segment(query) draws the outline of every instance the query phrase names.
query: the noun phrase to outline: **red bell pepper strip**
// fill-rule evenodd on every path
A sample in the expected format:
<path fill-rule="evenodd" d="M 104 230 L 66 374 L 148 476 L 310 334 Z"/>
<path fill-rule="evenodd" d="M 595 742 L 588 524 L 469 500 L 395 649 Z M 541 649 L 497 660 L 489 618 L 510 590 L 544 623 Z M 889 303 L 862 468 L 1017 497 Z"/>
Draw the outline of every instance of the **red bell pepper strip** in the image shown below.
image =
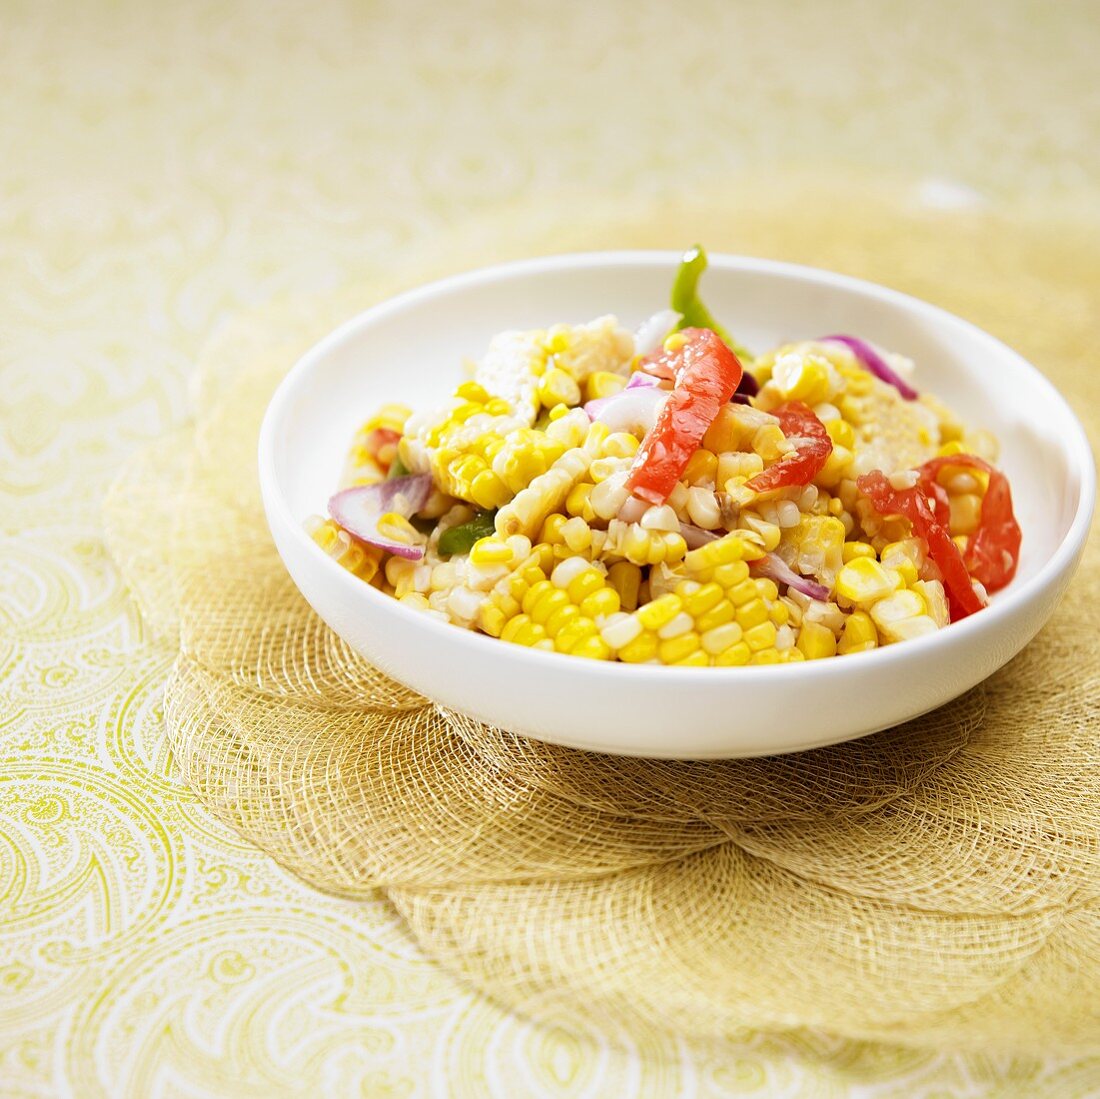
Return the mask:
<path fill-rule="evenodd" d="M 952 539 L 946 526 L 938 521 L 931 502 L 919 483 L 907 489 L 895 489 L 881 470 L 874 470 L 857 478 L 858 488 L 871 502 L 881 515 L 900 515 L 909 520 L 914 533 L 926 541 L 931 559 L 939 568 L 949 603 L 951 620 L 956 621 L 980 610 L 983 605 L 972 585 L 970 575 L 959 548 Z"/>
<path fill-rule="evenodd" d="M 965 453 L 931 459 L 919 467 L 920 483 L 925 492 L 943 491 L 937 480 L 942 469 L 960 467 L 978 470 L 988 475 L 988 485 L 983 498 L 978 528 L 969 537 L 962 556 L 969 573 L 989 591 L 996 591 L 1008 584 L 1015 574 L 1018 563 L 1022 532 L 1014 514 L 1009 483 L 1004 474 L 980 458 Z"/>
<path fill-rule="evenodd" d="M 722 407 L 729 402 L 744 372 L 738 358 L 715 332 L 706 328 L 686 328 L 679 335 L 683 342 L 672 351 L 664 351 L 647 364 L 657 376 L 673 376 L 675 386 L 662 406 L 654 426 L 646 435 L 635 457 L 626 485 L 635 495 L 653 504 L 663 504 L 679 480 L 688 462 Z"/>
<path fill-rule="evenodd" d="M 794 449 L 786 454 L 774 464 L 749 480 L 745 487 L 759 493 L 789 486 L 808 485 L 824 466 L 834 447 L 824 425 L 811 409 L 801 401 L 790 401 L 774 410 L 784 434 L 794 445 Z"/>

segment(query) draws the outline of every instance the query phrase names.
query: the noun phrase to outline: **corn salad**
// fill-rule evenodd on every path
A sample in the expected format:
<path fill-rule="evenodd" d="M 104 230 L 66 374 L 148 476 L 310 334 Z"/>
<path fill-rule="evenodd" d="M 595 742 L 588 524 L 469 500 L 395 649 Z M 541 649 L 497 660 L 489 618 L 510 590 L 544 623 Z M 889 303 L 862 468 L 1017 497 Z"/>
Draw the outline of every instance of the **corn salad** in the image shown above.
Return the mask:
<path fill-rule="evenodd" d="M 400 405 L 383 406 L 356 432 L 330 518 L 312 517 L 306 527 L 321 550 L 354 575 L 421 613 L 514 644 L 591 659 L 699 667 L 793 663 L 858 653 L 930 634 L 986 604 L 987 590 L 1010 580 L 1018 548 L 1002 506 L 1008 483 L 992 466 L 997 442 L 987 433 L 968 430 L 942 402 L 909 388 L 912 363 L 845 336 L 788 343 L 753 359 L 717 327 L 686 326 L 692 306 L 679 279 L 679 299 L 635 334 L 608 315 L 586 324 L 500 334 L 442 408 L 417 412 Z M 986 564 L 991 546 L 1000 553 L 1000 572 Z"/>

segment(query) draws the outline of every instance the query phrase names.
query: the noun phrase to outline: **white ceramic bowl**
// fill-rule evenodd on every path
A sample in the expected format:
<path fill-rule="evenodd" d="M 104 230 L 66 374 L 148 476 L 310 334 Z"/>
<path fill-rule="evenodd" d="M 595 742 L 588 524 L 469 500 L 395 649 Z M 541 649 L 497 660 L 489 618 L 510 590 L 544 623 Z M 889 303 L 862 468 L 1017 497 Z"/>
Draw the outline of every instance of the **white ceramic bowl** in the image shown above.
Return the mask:
<path fill-rule="evenodd" d="M 763 350 L 783 340 L 840 331 L 860 335 L 917 360 L 916 384 L 941 396 L 969 423 L 997 434 L 1024 536 L 1018 574 L 985 610 L 930 637 L 843 658 L 781 666 L 696 669 L 598 662 L 527 649 L 457 628 L 415 612 L 353 577 L 324 555 L 302 531 L 304 517 L 324 510 L 355 428 L 380 402 L 397 400 L 419 408 L 443 400 L 460 378 L 460 362 L 481 355 L 491 336 L 507 328 L 541 327 L 614 313 L 630 327 L 665 305 L 679 254 L 660 252 L 608 252 L 537 259 L 471 272 L 422 287 L 374 307 L 340 327 L 299 361 L 278 389 L 264 417 L 258 467 L 267 515 L 278 550 L 299 589 L 327 623 L 371 662 L 428 697 L 489 723 L 550 742 L 607 752 L 660 757 L 711 758 L 763 755 L 811 748 L 875 732 L 946 704 L 1002 666 L 1026 644 L 1050 616 L 1077 565 L 1089 526 L 1095 491 L 1095 469 L 1084 432 L 1063 399 L 1038 371 L 993 337 L 940 309 L 880 286 L 815 269 L 733 256 L 713 256 L 702 287 L 712 309 L 748 346 Z"/>

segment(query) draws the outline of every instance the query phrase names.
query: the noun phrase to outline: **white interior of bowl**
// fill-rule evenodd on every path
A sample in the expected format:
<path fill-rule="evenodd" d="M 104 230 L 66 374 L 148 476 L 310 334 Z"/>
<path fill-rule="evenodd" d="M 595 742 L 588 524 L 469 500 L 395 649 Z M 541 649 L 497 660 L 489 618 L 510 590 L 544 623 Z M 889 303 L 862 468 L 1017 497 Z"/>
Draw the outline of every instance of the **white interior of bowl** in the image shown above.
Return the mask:
<path fill-rule="evenodd" d="M 761 351 L 783 341 L 840 332 L 862 336 L 916 360 L 915 386 L 938 394 L 967 422 L 997 434 L 1024 536 L 1018 576 L 988 610 L 933 636 L 844 659 L 778 667 L 689 669 L 603 664 L 523 649 L 437 622 L 402 606 L 338 568 L 312 546 L 300 525 L 307 514 L 324 512 L 355 428 L 383 402 L 396 400 L 420 409 L 444 400 L 462 377 L 462 360 L 481 356 L 492 336 L 501 330 L 583 322 L 609 312 L 631 327 L 665 305 L 678 258 L 676 253 L 632 252 L 555 257 L 486 269 L 433 284 L 382 304 L 345 324 L 303 358 L 280 387 L 265 418 L 260 445 L 260 475 L 267 512 L 279 549 L 299 587 L 327 622 L 375 664 L 436 700 L 510 729 L 565 744 L 625 753 L 706 758 L 790 751 L 856 736 L 905 720 L 953 698 L 1007 661 L 1041 626 L 1057 601 L 1081 552 L 1095 494 L 1095 473 L 1084 433 L 1061 397 L 1035 369 L 991 336 L 941 310 L 881 287 L 814 269 L 737 257 L 713 256 L 702 289 L 713 311 L 750 347 Z"/>

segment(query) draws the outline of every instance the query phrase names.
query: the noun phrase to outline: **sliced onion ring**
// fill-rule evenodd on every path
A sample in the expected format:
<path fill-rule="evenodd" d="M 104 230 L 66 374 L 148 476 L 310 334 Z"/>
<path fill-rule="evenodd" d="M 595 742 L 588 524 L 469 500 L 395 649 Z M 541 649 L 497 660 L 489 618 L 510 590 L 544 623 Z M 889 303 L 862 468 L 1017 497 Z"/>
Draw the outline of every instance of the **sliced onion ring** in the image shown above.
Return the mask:
<path fill-rule="evenodd" d="M 611 396 L 587 402 L 583 408 L 592 420 L 604 423 L 615 432 L 629 432 L 643 436 L 653 429 L 660 409 L 670 392 L 653 385 L 638 385 L 625 389 Z"/>
<path fill-rule="evenodd" d="M 750 570 L 755 576 L 768 578 L 794 589 L 815 600 L 824 601 L 828 599 L 830 593 L 828 588 L 795 572 L 776 553 L 768 553 L 762 558 L 750 563 Z"/>
<path fill-rule="evenodd" d="M 378 521 L 385 514 L 394 512 L 410 519 L 426 502 L 432 490 L 432 480 L 429 474 L 414 474 L 369 485 L 355 486 L 341 491 L 332 496 L 328 503 L 329 515 L 344 529 L 355 538 L 409 560 L 420 560 L 425 553 L 422 546 L 403 543 L 387 538 L 379 532 Z"/>
<path fill-rule="evenodd" d="M 919 393 L 906 383 L 868 342 L 857 337 L 842 335 L 831 335 L 820 338 L 827 342 L 838 342 L 848 347 L 871 373 L 880 379 L 896 388 L 905 400 L 913 401 L 918 399 Z"/>

